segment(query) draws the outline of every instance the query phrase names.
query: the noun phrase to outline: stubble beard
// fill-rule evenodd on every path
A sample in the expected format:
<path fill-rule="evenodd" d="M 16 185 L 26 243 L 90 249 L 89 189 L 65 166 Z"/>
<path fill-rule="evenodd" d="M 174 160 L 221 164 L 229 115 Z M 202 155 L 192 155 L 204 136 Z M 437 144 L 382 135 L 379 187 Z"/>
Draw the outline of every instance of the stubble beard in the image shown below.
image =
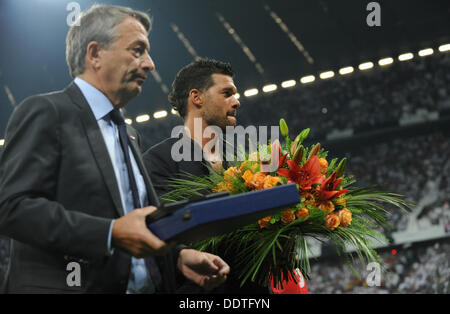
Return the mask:
<path fill-rule="evenodd" d="M 234 122 L 233 122 L 229 120 L 227 114 L 225 117 L 221 117 L 212 113 L 208 112 L 204 112 L 203 115 L 203 120 L 206 122 L 207 126 L 216 126 L 220 128 L 225 133 L 227 125 L 228 126 L 233 126 L 233 128 L 236 124 L 235 120 Z"/>

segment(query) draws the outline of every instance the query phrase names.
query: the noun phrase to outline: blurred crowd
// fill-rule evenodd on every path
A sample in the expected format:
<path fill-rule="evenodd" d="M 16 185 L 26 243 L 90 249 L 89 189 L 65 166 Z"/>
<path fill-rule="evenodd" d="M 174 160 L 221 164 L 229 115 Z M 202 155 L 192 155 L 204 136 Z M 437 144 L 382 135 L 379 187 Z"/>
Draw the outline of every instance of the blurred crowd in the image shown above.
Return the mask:
<path fill-rule="evenodd" d="M 405 195 L 407 200 L 417 204 L 426 197 L 434 196 L 434 201 L 426 206 L 418 217 L 420 221 L 419 226 L 423 228 L 432 225 L 444 225 L 450 222 L 450 212 L 448 205 L 450 198 L 450 187 L 448 183 L 450 172 L 450 135 L 439 132 L 418 137 L 402 138 L 397 138 L 375 145 L 369 145 L 356 152 L 348 152 L 346 156 L 348 160 L 346 173 L 354 175 L 358 185 L 365 186 L 375 184 L 379 185 L 381 189 L 395 192 Z M 406 229 L 408 225 L 408 216 L 398 210 L 393 210 L 391 219 L 396 231 L 401 231 Z"/>
<path fill-rule="evenodd" d="M 310 293 L 365 293 L 379 294 L 388 293 L 435 293 L 446 294 L 450 293 L 450 244 L 448 240 L 425 244 L 415 244 L 407 248 L 394 249 L 380 253 L 380 257 L 384 263 L 384 270 L 381 266 L 380 286 L 376 286 L 376 277 L 373 276 L 375 268 L 365 267 L 359 261 L 352 264 L 360 277 L 354 274 L 344 261 L 337 258 L 314 262 L 311 267 L 311 276 L 307 283 Z"/>
<path fill-rule="evenodd" d="M 400 119 L 420 111 L 425 112 L 437 112 L 442 115 L 448 113 L 450 109 L 450 54 L 440 54 L 426 58 L 421 58 L 405 62 L 396 62 L 384 68 L 375 68 L 365 72 L 356 72 L 348 76 L 342 76 L 328 80 L 319 80 L 300 87 L 279 90 L 270 95 L 266 94 L 242 100 L 238 118 L 241 125 L 278 125 L 279 118 L 285 118 L 289 126 L 294 130 L 300 130 L 307 127 L 311 128 L 310 136 L 323 139 L 333 130 L 340 130 L 351 129 L 356 133 L 398 125 Z"/>

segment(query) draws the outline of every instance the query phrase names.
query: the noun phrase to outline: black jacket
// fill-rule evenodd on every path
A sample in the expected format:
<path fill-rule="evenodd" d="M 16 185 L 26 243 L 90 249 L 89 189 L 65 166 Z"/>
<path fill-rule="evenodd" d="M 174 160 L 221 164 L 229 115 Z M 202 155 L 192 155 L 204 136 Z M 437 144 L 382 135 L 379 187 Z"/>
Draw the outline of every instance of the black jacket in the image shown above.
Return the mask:
<path fill-rule="evenodd" d="M 108 151 L 97 122 L 87 102 L 77 86 L 72 82 L 65 90 L 28 98 L 15 108 L 6 131 L 6 141 L 0 161 L 0 233 L 13 239 L 9 272 L 6 289 L 10 293 L 81 293 L 85 292 L 122 293 L 126 291 L 132 257 L 117 248 L 112 256 L 107 256 L 107 240 L 112 219 L 118 218 L 124 214 L 118 186 Z M 139 137 L 132 127 L 128 127 L 131 148 L 145 181 L 150 204 L 158 206 L 159 202 L 143 163 L 138 141 Z M 69 273 L 67 266 L 73 260 L 81 265 L 81 286 L 69 287 L 66 280 Z M 173 268 L 169 274 L 162 268 L 163 287 L 173 285 L 165 281 L 173 277 Z M 173 266 L 173 261 L 166 261 L 166 257 L 158 261 L 161 268 Z"/>
<path fill-rule="evenodd" d="M 178 138 L 169 138 L 154 146 L 145 152 L 143 156 L 145 165 L 153 183 L 156 192 L 160 197 L 171 190 L 167 183 L 169 179 L 178 178 L 182 177 L 185 172 L 198 176 L 210 175 L 207 166 L 208 162 L 204 159 L 200 160 L 194 160 L 194 147 L 199 145 L 185 136 Z M 264 294 L 269 293 L 268 288 L 261 287 L 251 282 L 247 282 L 241 289 L 240 284 L 240 280 L 237 273 L 233 271 L 233 255 L 231 251 L 225 255 L 223 250 L 219 248 L 219 252 L 215 252 L 230 265 L 231 271 L 226 282 L 221 286 L 216 289 L 213 293 L 241 294 Z M 185 160 L 175 161 L 171 154 L 173 145 L 180 140 L 186 140 L 189 142 L 183 147 L 190 147 L 190 160 Z M 179 293 L 200 293 L 204 292 L 201 288 L 191 285 L 185 285 L 178 290 Z M 228 167 L 225 160 L 222 167 Z M 184 151 L 180 149 L 180 155 Z"/>

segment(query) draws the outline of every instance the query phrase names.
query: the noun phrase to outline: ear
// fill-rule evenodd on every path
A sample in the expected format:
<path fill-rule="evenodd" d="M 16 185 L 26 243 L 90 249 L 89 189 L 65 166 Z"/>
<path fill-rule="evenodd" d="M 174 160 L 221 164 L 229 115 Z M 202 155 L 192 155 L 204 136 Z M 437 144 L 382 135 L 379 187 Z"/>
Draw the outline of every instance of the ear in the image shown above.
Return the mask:
<path fill-rule="evenodd" d="M 87 47 L 85 59 L 86 68 L 90 68 L 94 71 L 98 71 L 100 69 L 101 65 L 101 53 L 102 49 L 99 43 L 95 41 L 89 42 L 89 43 Z"/>
<path fill-rule="evenodd" d="M 204 101 L 204 94 L 200 91 L 197 89 L 191 89 L 189 93 L 189 98 L 188 98 L 193 105 L 198 109 L 201 109 L 203 105 Z"/>

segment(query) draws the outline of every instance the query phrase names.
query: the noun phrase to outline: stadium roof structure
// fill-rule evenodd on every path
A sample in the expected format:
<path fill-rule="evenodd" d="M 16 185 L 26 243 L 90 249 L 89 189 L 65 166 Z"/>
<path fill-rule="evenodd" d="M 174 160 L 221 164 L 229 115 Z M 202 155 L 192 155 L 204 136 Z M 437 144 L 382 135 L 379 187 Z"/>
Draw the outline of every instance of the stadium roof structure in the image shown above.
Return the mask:
<path fill-rule="evenodd" d="M 450 42 L 450 6 L 446 0 L 412 0 L 376 1 L 380 8 L 381 26 L 368 26 L 367 18 L 374 10 L 367 7 L 371 1 L 352 0 L 344 1 L 322 0 L 313 1 L 297 0 L 124 0 L 107 1 L 101 2 L 123 5 L 149 12 L 153 19 L 153 29 L 150 35 L 151 55 L 155 62 L 157 72 L 146 80 L 143 93 L 127 107 L 128 115 L 133 116 L 170 108 L 167 101 L 167 93 L 178 70 L 198 57 L 207 57 L 230 62 L 236 73 L 235 81 L 241 94 L 248 88 L 259 88 L 271 82 L 280 86 L 281 82 L 292 79 L 298 81 L 303 76 L 312 74 L 319 78 L 319 73 L 332 70 L 337 73 L 341 67 L 352 66 L 356 69 L 360 63 L 368 61 L 375 63 L 382 58 L 391 57 L 395 59 L 401 53 L 412 52 L 416 55 L 421 48 L 433 47 Z M 18 103 L 30 95 L 64 88 L 71 80 L 65 61 L 65 37 L 68 29 L 67 18 L 71 12 L 66 5 L 75 1 L 83 11 L 95 1 L 87 0 L 70 1 L 42 0 L 1 0 L 0 5 L 0 139 L 4 136 L 5 127 L 13 108 L 12 103 Z"/>

